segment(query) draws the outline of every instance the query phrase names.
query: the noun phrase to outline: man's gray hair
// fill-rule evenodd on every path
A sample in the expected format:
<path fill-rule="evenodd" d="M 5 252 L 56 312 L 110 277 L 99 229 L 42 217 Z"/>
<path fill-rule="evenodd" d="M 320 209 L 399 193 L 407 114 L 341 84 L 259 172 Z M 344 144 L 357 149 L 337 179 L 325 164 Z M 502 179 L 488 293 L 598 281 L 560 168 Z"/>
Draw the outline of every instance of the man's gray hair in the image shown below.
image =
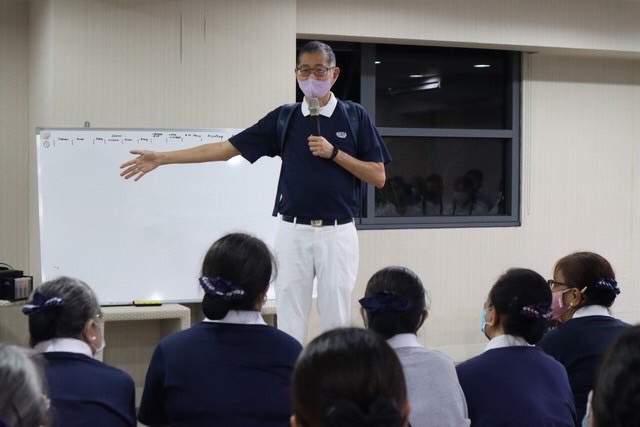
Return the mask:
<path fill-rule="evenodd" d="M 318 41 L 310 41 L 305 44 L 300 50 L 298 55 L 298 59 L 297 63 L 300 64 L 300 58 L 303 54 L 308 53 L 323 53 L 326 59 L 329 66 L 334 68 L 336 65 L 336 57 L 334 52 L 332 48 L 328 45 L 322 42 Z"/>

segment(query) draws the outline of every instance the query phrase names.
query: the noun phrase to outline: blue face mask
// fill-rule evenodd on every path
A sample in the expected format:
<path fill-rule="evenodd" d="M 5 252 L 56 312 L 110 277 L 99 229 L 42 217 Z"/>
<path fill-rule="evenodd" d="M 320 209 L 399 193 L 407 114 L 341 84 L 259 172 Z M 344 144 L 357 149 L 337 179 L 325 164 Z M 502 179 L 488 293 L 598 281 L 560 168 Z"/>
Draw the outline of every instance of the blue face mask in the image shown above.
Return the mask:
<path fill-rule="evenodd" d="M 481 314 L 481 330 L 484 335 L 489 339 L 490 339 L 486 332 L 486 327 L 487 325 L 491 326 L 493 324 L 486 321 L 486 316 L 488 309 L 488 308 L 483 307 Z"/>
<path fill-rule="evenodd" d="M 480 323 L 481 321 L 481 332 L 486 335 L 485 330 L 487 324 L 486 320 L 487 308 L 485 308 L 483 307 L 481 314 Z"/>

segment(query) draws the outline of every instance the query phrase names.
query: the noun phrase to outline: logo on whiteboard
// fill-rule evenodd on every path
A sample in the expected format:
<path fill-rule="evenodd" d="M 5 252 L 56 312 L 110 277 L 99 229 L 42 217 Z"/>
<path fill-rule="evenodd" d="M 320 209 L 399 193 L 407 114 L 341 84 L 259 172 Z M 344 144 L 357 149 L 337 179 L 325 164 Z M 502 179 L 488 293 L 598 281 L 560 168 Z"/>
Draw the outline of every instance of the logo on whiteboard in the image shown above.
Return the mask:
<path fill-rule="evenodd" d="M 340 131 L 336 133 L 336 136 L 339 138 L 343 139 L 347 137 L 347 133 L 345 132 Z"/>

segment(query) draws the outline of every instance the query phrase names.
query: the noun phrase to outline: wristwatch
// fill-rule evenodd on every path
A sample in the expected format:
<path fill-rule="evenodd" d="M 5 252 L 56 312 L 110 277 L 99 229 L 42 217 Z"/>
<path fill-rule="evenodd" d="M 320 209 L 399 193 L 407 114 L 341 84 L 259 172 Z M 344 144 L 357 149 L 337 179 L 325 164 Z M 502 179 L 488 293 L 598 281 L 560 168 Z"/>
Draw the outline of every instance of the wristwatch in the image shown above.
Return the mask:
<path fill-rule="evenodd" d="M 339 150 L 339 149 L 335 144 L 333 147 L 333 151 L 329 159 L 332 160 L 334 160 L 338 154 Z"/>

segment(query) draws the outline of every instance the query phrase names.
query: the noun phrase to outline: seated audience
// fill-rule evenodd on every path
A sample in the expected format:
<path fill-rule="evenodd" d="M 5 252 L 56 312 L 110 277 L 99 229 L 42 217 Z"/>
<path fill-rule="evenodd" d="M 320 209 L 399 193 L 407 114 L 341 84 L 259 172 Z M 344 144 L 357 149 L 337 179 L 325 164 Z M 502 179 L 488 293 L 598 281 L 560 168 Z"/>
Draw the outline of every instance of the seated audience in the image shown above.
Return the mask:
<path fill-rule="evenodd" d="M 204 258 L 200 283 L 205 292 L 202 302 L 202 309 L 206 318 L 189 329 L 164 338 L 155 349 L 147 373 L 139 414 L 139 421 L 147 425 L 158 425 L 247 427 L 256 426 L 288 426 L 291 410 L 289 399 L 290 381 L 296 359 L 302 348 L 296 339 L 266 324 L 259 313 L 265 301 L 275 262 L 273 255 L 261 240 L 245 234 L 236 233 L 224 236 L 211 246 Z"/>
<path fill-rule="evenodd" d="M 471 186 L 474 199 L 479 203 L 481 203 L 488 209 L 494 206 L 494 202 L 491 196 L 484 192 L 482 188 L 484 180 L 484 174 L 481 170 L 477 169 L 471 169 L 466 172 L 465 176 L 469 177 L 471 180 Z"/>
<path fill-rule="evenodd" d="M 416 334 L 428 316 L 425 290 L 419 277 L 412 271 L 406 268 L 393 266 L 385 268 L 375 273 L 368 282 L 364 297 L 360 300 L 362 316 L 366 327 L 378 333 L 394 349 L 403 367 L 411 409 L 410 422 L 412 427 L 437 426 L 469 426 L 465 397 L 459 384 L 454 365 L 450 358 L 441 352 L 426 349 L 418 342 Z"/>
<path fill-rule="evenodd" d="M 382 198 L 381 202 L 376 208 L 376 216 L 382 217 L 387 216 L 422 216 L 423 214 L 421 201 L 419 196 L 413 194 L 411 186 L 401 177 L 397 176 L 388 179 L 384 188 L 382 189 L 383 193 L 380 194 Z"/>
<path fill-rule="evenodd" d="M 640 425 L 640 324 L 621 332 L 606 351 L 596 375 L 591 406 L 592 427 L 636 427 Z"/>
<path fill-rule="evenodd" d="M 488 215 L 488 209 L 486 205 L 476 199 L 474 191 L 472 179 L 468 176 L 464 175 L 456 178 L 454 182 L 454 191 L 452 197 L 452 203 L 445 212 L 445 215 Z"/>
<path fill-rule="evenodd" d="M 471 425 L 477 427 L 515 426 L 522 427 L 573 427 L 576 421 L 573 400 L 566 372 L 563 366 L 534 345 L 542 336 L 550 316 L 551 292 L 546 282 L 539 274 L 527 269 L 511 269 L 501 276 L 491 289 L 481 315 L 481 330 L 490 340 L 483 353 L 462 363 L 456 367 L 461 385 L 466 397 Z"/>
<path fill-rule="evenodd" d="M 631 325 L 612 317 L 609 310 L 620 291 L 611 265 L 604 257 L 591 252 L 577 252 L 561 258 L 554 267 L 554 279 L 549 281 L 553 293 L 552 316 L 559 326 L 545 335 L 537 345 L 565 366 L 573 393 L 578 417 L 580 421 L 585 413 L 588 393 L 593 387 L 593 379 L 600 360 L 606 349 L 616 336 Z"/>
<path fill-rule="evenodd" d="M 428 216 L 440 216 L 451 210 L 452 206 L 450 202 L 444 198 L 444 183 L 440 174 L 432 174 L 427 177 L 424 187 L 423 196 L 423 206 L 424 214 Z"/>
<path fill-rule="evenodd" d="M 340 427 L 404 427 L 408 425 L 409 406 L 402 367 L 393 350 L 374 332 L 356 328 L 342 328 L 328 331 L 313 340 L 302 353 L 296 365 L 291 386 L 291 396 L 294 414 L 291 418 L 291 427 L 319 427 L 323 426 Z"/>
<path fill-rule="evenodd" d="M 34 290 L 22 311 L 28 316 L 30 342 L 36 352 L 41 353 L 45 360 L 45 374 L 51 400 L 54 425 L 63 427 L 82 426 L 136 426 L 135 415 L 135 389 L 133 380 L 127 373 L 95 359 L 95 355 L 103 350 L 105 343 L 102 328 L 101 310 L 94 292 L 82 281 L 68 277 L 61 277 L 44 283 Z"/>
<path fill-rule="evenodd" d="M 505 179 L 500 179 L 498 184 L 499 190 L 498 195 L 494 203 L 489 212 L 490 215 L 505 215 L 507 212 L 507 202 L 505 184 Z"/>
<path fill-rule="evenodd" d="M 0 343 L 0 427 L 44 427 L 50 425 L 48 419 L 48 410 L 49 404 L 45 392 L 42 374 L 39 367 L 24 349 L 12 345 Z"/>

